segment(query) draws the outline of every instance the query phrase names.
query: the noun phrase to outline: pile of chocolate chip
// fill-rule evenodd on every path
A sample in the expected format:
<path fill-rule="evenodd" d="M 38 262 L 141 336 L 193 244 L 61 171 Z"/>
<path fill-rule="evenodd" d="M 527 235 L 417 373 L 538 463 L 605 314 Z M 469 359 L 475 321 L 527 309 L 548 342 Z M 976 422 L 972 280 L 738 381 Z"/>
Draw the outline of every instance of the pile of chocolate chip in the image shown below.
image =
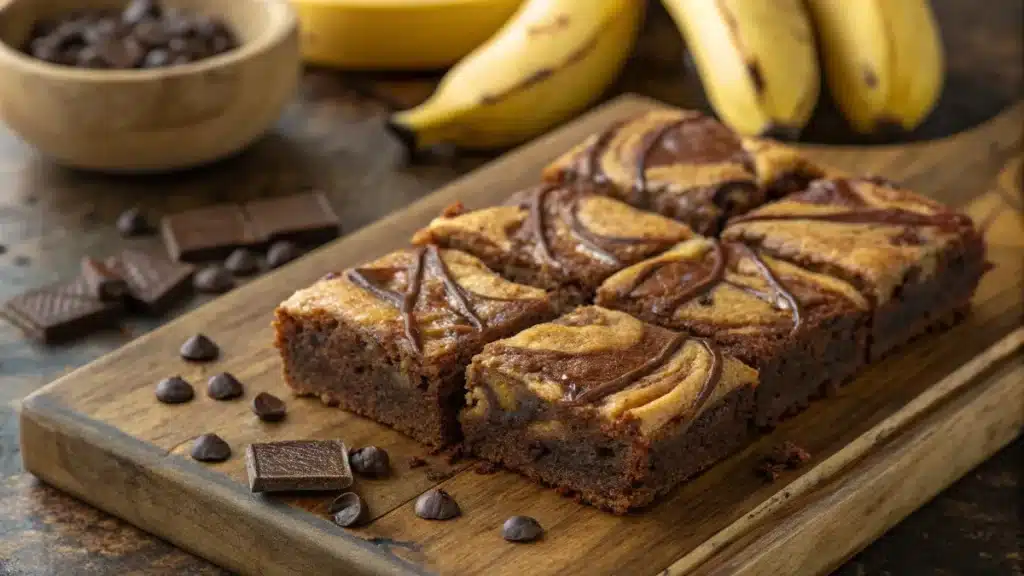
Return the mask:
<path fill-rule="evenodd" d="M 133 0 L 120 12 L 105 10 L 80 11 L 55 20 L 38 22 L 24 48 L 24 53 L 53 64 L 84 68 L 105 69 L 160 68 L 191 63 L 226 52 L 238 46 L 236 34 L 218 17 L 188 13 L 178 9 L 163 6 L 159 0 Z"/>

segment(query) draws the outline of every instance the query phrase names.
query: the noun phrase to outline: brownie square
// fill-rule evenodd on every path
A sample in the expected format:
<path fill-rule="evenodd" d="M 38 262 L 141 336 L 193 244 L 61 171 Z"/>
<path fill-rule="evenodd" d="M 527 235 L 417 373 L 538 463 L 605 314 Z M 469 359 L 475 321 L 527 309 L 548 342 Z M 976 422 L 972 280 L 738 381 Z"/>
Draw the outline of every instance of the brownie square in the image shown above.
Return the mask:
<path fill-rule="evenodd" d="M 336 405 L 390 426 L 426 444 L 438 447 L 459 439 L 457 413 L 463 403 L 465 367 L 486 343 L 509 335 L 554 316 L 544 290 L 507 282 L 486 268 L 480 260 L 462 252 L 429 246 L 399 250 L 364 266 L 328 276 L 291 296 L 276 309 L 276 345 L 282 357 L 286 382 L 299 395 L 317 395 L 325 404 Z"/>
<path fill-rule="evenodd" d="M 467 370 L 467 404 L 461 415 L 466 446 L 475 454 L 618 514 L 644 505 L 739 448 L 750 439 L 757 371 L 723 352 L 712 342 L 647 324 L 624 313 L 592 306 L 580 308 L 554 321 L 529 328 L 512 337 L 488 344 Z"/>
<path fill-rule="evenodd" d="M 916 336 L 959 319 L 967 309 L 982 275 L 987 269 L 984 241 L 970 218 L 923 197 L 878 179 L 830 179 L 813 182 L 807 189 L 730 221 L 722 238 L 755 246 L 764 254 L 793 263 L 805 269 L 839 278 L 853 285 L 866 297 L 872 309 L 869 330 L 869 360 L 876 360 Z"/>
<path fill-rule="evenodd" d="M 687 226 L 665 217 L 642 211 L 610 198 L 574 189 L 545 185 L 519 192 L 508 200 L 505 205 L 467 212 L 452 208 L 415 235 L 412 242 L 463 250 L 478 257 L 494 270 L 515 281 L 552 291 L 558 310 L 564 311 L 588 301 L 600 283 L 617 270 L 662 251 L 693 235 Z"/>
<path fill-rule="evenodd" d="M 762 426 L 775 425 L 782 417 L 805 407 L 811 398 L 847 382 L 866 362 L 868 301 L 852 286 L 830 276 L 815 273 L 759 253 L 745 245 L 695 237 L 660 255 L 612 275 L 598 290 L 596 304 L 626 312 L 648 322 L 710 339 L 722 347 L 724 351 L 759 369 L 756 422 Z"/>
<path fill-rule="evenodd" d="M 822 171 L 791 149 L 773 141 L 742 137 L 712 118 L 691 110 L 658 110 L 614 124 L 603 132 L 592 136 L 551 164 L 544 172 L 545 181 L 562 183 L 584 181 L 596 185 L 600 191 L 639 207 L 652 210 L 685 223 L 699 234 L 715 235 L 727 219 L 761 205 L 765 201 L 802 188 L 811 180 L 822 175 Z"/>

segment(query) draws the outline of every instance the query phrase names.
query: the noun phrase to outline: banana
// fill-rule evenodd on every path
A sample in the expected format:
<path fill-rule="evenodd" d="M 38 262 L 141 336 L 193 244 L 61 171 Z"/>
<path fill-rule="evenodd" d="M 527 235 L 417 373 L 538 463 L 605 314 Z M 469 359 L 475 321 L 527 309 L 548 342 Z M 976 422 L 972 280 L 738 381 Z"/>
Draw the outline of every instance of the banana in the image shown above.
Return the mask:
<path fill-rule="evenodd" d="M 522 0 L 290 0 L 300 21 L 301 42 L 304 59 L 311 64 L 349 68 L 378 69 L 439 69 L 453 64 L 484 42 L 502 26 L 521 4 Z"/>
<path fill-rule="evenodd" d="M 819 94 L 820 76 L 810 19 L 801 0 L 662 0 L 683 35 L 695 62 L 709 100 L 721 119 L 739 133 L 750 136 L 782 135 L 795 136 L 808 121 L 816 105 Z M 898 3 L 903 0 L 884 0 Z"/>
<path fill-rule="evenodd" d="M 527 0 L 516 13 L 494 36 L 450 70 L 429 99 L 417 107 L 391 115 L 388 127 L 412 150 L 440 143 L 449 143 L 463 148 L 482 149 L 505 147 L 523 142 L 579 112 L 597 99 L 617 76 L 634 44 L 644 7 L 644 0 Z"/>
<path fill-rule="evenodd" d="M 854 129 L 863 134 L 894 126 L 909 130 L 919 125 L 933 108 L 942 90 L 944 71 L 944 56 L 935 19 L 928 0 L 808 0 L 808 6 L 817 27 L 831 94 Z"/>

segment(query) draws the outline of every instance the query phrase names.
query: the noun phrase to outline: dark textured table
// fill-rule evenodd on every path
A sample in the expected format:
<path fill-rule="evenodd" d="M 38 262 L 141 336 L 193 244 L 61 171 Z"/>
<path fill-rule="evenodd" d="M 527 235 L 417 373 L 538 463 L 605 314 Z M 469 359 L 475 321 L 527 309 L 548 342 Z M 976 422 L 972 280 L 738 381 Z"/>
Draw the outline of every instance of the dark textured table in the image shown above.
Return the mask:
<path fill-rule="evenodd" d="M 300 96 L 272 135 L 243 155 L 214 166 L 169 177 L 115 178 L 67 171 L 51 165 L 0 127 L 0 301 L 31 287 L 74 275 L 82 255 L 108 255 L 127 245 L 157 244 L 157 238 L 125 241 L 111 227 L 119 211 L 137 204 L 154 215 L 218 201 L 284 194 L 309 186 L 328 191 L 347 232 L 373 221 L 486 162 L 490 156 L 436 156 L 413 165 L 405 161 L 401 148 L 383 132 L 381 120 L 391 108 L 412 105 L 428 95 L 437 77 L 309 71 Z M 65 372 L 86 363 L 203 302 L 200 297 L 158 319 L 131 323 L 126 329 L 51 349 L 29 344 L 9 325 L 0 323 L 0 576 L 54 574 L 217 574 L 219 569 L 37 482 L 20 468 L 16 411 L 19 399 Z M 849 561 L 838 573 L 847 576 L 867 574 L 1023 574 L 1024 440 L 1019 439 Z M 947 49 L 949 67 L 946 90 L 936 111 L 924 126 L 900 140 L 934 138 L 968 128 L 992 116 L 1022 96 L 1024 5 L 1020 0 L 935 0 Z M 678 34 L 662 10 L 654 8 L 635 54 L 613 93 L 634 91 L 683 106 L 706 107 L 698 81 L 686 60 Z M 848 132 L 826 97 L 803 139 L 818 142 L 865 142 Z"/>

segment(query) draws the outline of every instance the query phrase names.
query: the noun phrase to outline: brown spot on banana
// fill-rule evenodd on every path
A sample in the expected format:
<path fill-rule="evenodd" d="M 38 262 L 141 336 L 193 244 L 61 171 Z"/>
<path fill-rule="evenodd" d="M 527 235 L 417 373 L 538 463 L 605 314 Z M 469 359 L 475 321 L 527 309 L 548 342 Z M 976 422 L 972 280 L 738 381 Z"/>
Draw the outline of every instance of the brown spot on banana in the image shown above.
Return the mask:
<path fill-rule="evenodd" d="M 865 64 L 862 68 L 862 78 L 864 82 L 867 87 L 873 89 L 878 86 L 878 77 L 874 70 L 869 65 Z"/>
<path fill-rule="evenodd" d="M 765 80 L 759 64 L 754 56 L 750 54 L 744 45 L 739 33 L 739 26 L 734 15 L 729 9 L 724 0 L 716 0 L 715 4 L 719 11 L 728 31 L 730 39 L 745 61 L 756 91 L 759 97 L 764 94 L 765 86 Z"/>
<path fill-rule="evenodd" d="M 552 33 L 567 28 L 570 22 L 570 17 L 566 14 L 559 14 L 556 18 L 549 23 L 531 26 L 527 28 L 527 34 L 531 36 Z"/>
<path fill-rule="evenodd" d="M 755 89 L 759 95 L 764 93 L 766 86 L 765 81 L 759 62 L 756 60 L 748 60 L 746 66 L 749 73 Z"/>

